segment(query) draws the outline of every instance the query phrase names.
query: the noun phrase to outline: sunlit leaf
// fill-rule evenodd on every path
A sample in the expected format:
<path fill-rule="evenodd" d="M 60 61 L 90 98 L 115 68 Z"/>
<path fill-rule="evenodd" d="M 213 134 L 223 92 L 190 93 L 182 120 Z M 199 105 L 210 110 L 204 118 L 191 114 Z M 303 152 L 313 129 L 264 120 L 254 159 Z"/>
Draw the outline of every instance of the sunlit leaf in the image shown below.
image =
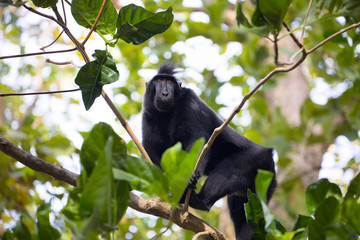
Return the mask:
<path fill-rule="evenodd" d="M 257 6 L 262 16 L 271 27 L 272 25 L 273 33 L 273 34 L 277 35 L 280 32 L 282 25 L 283 20 L 285 16 L 292 1 L 293 0 L 274 0 L 270 1 L 266 0 L 257 0 Z"/>
<path fill-rule="evenodd" d="M 172 7 L 168 8 L 166 11 L 154 13 L 146 10 L 144 8 L 131 4 L 120 9 L 118 16 L 117 23 L 117 30 L 116 37 L 123 39 L 126 43 L 132 43 L 136 45 L 144 42 L 150 38 L 155 35 L 163 32 L 168 29 L 171 25 L 173 20 Z"/>
<path fill-rule="evenodd" d="M 309 213 L 314 214 L 316 210 L 325 198 L 330 195 L 336 195 L 340 196 L 342 195 L 341 191 L 337 185 L 333 183 L 331 183 L 326 179 L 321 179 L 316 182 L 308 186 L 308 187 L 306 191 L 306 205 L 309 212 Z"/>
<path fill-rule="evenodd" d="M 154 165 L 142 159 L 130 156 L 129 155 L 126 159 L 122 160 L 122 169 L 113 168 L 114 179 L 125 181 L 129 182 L 132 189 L 141 191 L 146 193 L 150 195 L 154 195 L 159 197 L 165 201 L 169 201 L 168 194 L 168 186 L 167 179 L 163 175 L 161 169 Z"/>
<path fill-rule="evenodd" d="M 83 100 L 86 110 L 90 109 L 96 98 L 100 95 L 102 91 L 102 87 L 107 84 L 117 81 L 119 77 L 119 73 L 116 67 L 115 62 L 110 54 L 105 50 L 95 50 L 94 56 L 95 60 L 88 63 L 83 66 L 79 71 L 75 79 L 75 83 L 80 87 L 82 94 Z"/>
<path fill-rule="evenodd" d="M 95 21 L 102 6 L 103 0 L 72 0 L 71 8 L 71 12 L 74 18 L 78 24 L 86 28 L 91 28 Z M 96 30 L 103 34 L 108 34 L 115 35 L 116 26 L 117 12 L 111 1 L 107 1 L 101 16 L 96 26 Z"/>
<path fill-rule="evenodd" d="M 116 159 L 113 164 L 116 167 L 120 167 L 117 165 L 119 162 L 119 158 L 126 158 L 127 152 L 125 141 L 118 136 L 110 125 L 106 123 L 101 122 L 96 124 L 91 131 L 85 140 L 81 148 L 80 156 L 80 160 L 82 165 L 86 171 L 87 175 L 90 176 L 95 166 L 96 160 L 103 151 L 105 147 L 107 141 L 111 136 L 113 139 L 113 146 L 112 151 L 113 155 L 113 159 Z"/>
<path fill-rule="evenodd" d="M 172 196 L 172 205 L 175 206 L 179 201 L 187 185 L 190 178 L 199 154 L 204 143 L 204 139 L 201 138 L 194 143 L 189 153 L 183 152 L 180 142 L 165 151 L 162 157 L 161 164 L 165 175 L 169 183 L 170 188 Z"/>

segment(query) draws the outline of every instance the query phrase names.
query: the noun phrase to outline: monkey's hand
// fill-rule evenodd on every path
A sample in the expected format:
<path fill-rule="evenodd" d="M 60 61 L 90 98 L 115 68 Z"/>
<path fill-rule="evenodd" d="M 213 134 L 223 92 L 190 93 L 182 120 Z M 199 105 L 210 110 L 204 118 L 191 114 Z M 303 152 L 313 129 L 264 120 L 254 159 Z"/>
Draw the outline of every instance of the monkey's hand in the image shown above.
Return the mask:
<path fill-rule="evenodd" d="M 196 186 L 197 182 L 200 177 L 200 175 L 197 171 L 197 173 L 192 175 L 187 186 L 179 202 L 180 203 L 184 203 L 185 201 L 186 196 L 188 188 L 189 189 L 191 189 L 191 194 L 189 204 L 192 208 L 204 211 L 209 211 L 210 209 L 210 208 L 206 206 L 198 196 L 198 194 L 194 191 L 197 187 Z"/>

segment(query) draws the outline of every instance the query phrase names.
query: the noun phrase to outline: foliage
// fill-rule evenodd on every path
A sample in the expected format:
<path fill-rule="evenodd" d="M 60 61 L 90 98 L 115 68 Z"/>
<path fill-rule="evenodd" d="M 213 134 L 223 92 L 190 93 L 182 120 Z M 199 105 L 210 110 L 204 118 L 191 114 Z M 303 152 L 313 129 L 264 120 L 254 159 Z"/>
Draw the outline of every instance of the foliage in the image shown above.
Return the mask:
<path fill-rule="evenodd" d="M 112 89 L 120 112 L 131 121 L 141 110 L 141 96 L 144 90 L 144 81 L 148 79 L 139 69 L 156 69 L 159 63 L 170 59 L 186 69 L 183 74 L 184 80 L 197 90 L 203 100 L 224 117 L 224 111 L 234 106 L 221 100 L 224 89 L 232 89 L 236 96 L 244 96 L 254 85 L 254 79 L 258 80 L 275 68 L 270 58 L 276 55 L 272 43 L 279 43 L 279 53 L 288 59 L 298 50 L 280 44 L 288 35 L 281 22 L 286 22 L 299 39 L 308 7 L 307 2 L 298 0 L 256 1 L 239 1 L 236 5 L 226 1 L 203 1 L 201 8 L 184 6 L 182 1 L 158 1 L 146 0 L 143 7 L 132 4 L 117 9 L 108 0 L 94 30 L 100 37 L 89 38 L 96 44 L 93 61 L 84 64 L 75 53 L 68 58 L 83 65 L 78 72 L 69 65 L 44 64 L 44 57 L 21 58 L 18 63 L 8 58 L 0 61 L 0 93 L 55 90 L 75 86 L 67 79 L 75 80 L 81 89 L 86 110 L 97 111 L 95 99 L 100 95 L 104 85 L 115 82 Z M 82 168 L 77 188 L 71 188 L 67 185 L 15 163 L 11 158 L 0 152 L 0 220 L 5 229 L 0 231 L 3 239 L 32 239 L 111 238 L 146 239 L 161 231 L 169 222 L 134 214 L 126 208 L 130 190 L 140 190 L 143 197 L 157 196 L 175 207 L 185 187 L 203 143 L 198 141 L 190 153 L 183 152 L 180 145 L 176 145 L 164 154 L 162 164 L 163 171 L 141 159 L 138 151 L 132 141 L 125 142 L 108 124 L 100 123 L 93 127 L 82 108 L 61 112 L 68 121 L 78 114 L 76 131 L 81 132 L 85 139 L 81 148 L 68 133 L 69 126 L 59 122 L 51 123 L 53 111 L 50 106 L 55 101 L 62 101 L 68 110 L 80 104 L 79 97 L 64 94 L 43 98 L 10 97 L 0 98 L 0 133 L 25 150 L 52 163 L 63 165 L 65 156 L 68 163 L 76 161 L 79 155 Z M 359 211 L 359 173 L 349 184 L 322 179 L 306 187 L 297 171 L 296 156 L 300 155 L 308 165 L 314 160 L 307 150 L 318 145 L 324 146 L 320 156 L 326 151 L 338 162 L 347 162 L 338 169 L 343 173 L 355 175 L 359 170 L 359 159 L 356 155 L 344 160 L 339 152 L 333 152 L 338 136 L 344 136 L 358 148 L 360 123 L 359 112 L 360 67 L 359 60 L 360 33 L 358 28 L 336 37 L 308 56 L 307 61 L 302 66 L 308 74 L 306 79 L 310 93 L 303 103 L 299 113 L 299 124 L 292 124 L 282 110 L 269 100 L 267 93 L 277 88 L 279 76 L 264 85 L 261 91 L 252 97 L 239 116 L 230 125 L 253 141 L 276 148 L 278 154 L 279 186 L 271 202 L 282 208 L 273 214 L 266 204 L 265 194 L 270 176 L 261 171 L 256 179 L 257 193 L 248 192 L 249 202 L 245 205 L 249 220 L 256 233 L 253 239 L 356 239 L 360 234 Z M 303 44 L 308 50 L 336 32 L 360 20 L 360 2 L 356 0 L 318 0 L 311 6 L 306 24 Z M 1 56 L 13 54 L 13 50 L 22 54 L 36 51 L 27 41 L 44 31 L 44 24 L 26 20 L 20 11 L 23 4 L 35 7 L 30 3 L 2 0 L 0 4 L 1 30 L 3 46 Z M 70 3 L 72 16 L 84 30 L 75 36 L 83 40 L 97 19 L 103 0 L 75 0 Z M 219 227 L 219 208 L 213 208 L 210 213 L 197 213 L 213 226 Z M 172 228 L 164 239 L 191 239 L 193 234 Z M 49 7 L 53 7 L 56 1 L 32 1 L 39 11 L 51 14 Z M 322 80 L 330 90 L 321 104 L 313 96 L 317 94 Z M 198 53 L 205 45 L 209 45 L 218 52 L 216 56 L 205 57 Z M 46 41 L 51 42 L 61 34 L 59 30 L 49 25 Z M 66 37 L 61 36 L 55 45 L 61 49 L 72 44 Z M 54 202 L 67 202 L 60 212 L 53 209 Z M 241 52 L 233 52 L 233 46 L 241 43 Z M 41 192 L 42 187 L 50 197 L 46 199 Z M 199 12 L 205 20 L 195 19 Z M 41 105 L 49 105 L 48 109 L 42 110 Z M 231 95 L 231 91 L 226 90 L 225 95 Z M 58 194 L 52 187 L 60 188 Z M 55 5 L 60 8 L 62 0 Z M 213 64 L 206 63 L 211 58 Z"/>
<path fill-rule="evenodd" d="M 294 224 L 289 233 L 269 210 L 266 204 L 266 199 L 263 194 L 267 189 L 272 179 L 272 173 L 259 171 L 256 180 L 256 195 L 249 190 L 248 195 L 249 202 L 245 204 L 247 216 L 248 220 L 255 232 L 253 239 L 303 239 L 308 237 L 310 240 L 323 239 L 341 239 L 354 240 L 358 239 L 360 222 L 359 218 L 360 210 L 359 196 L 360 192 L 360 174 L 357 175 L 350 183 L 347 193 L 343 196 L 342 192 L 337 184 L 331 183 L 326 179 L 321 179 L 307 187 L 306 194 L 306 205 L 311 216 L 306 216 L 298 214 Z"/>

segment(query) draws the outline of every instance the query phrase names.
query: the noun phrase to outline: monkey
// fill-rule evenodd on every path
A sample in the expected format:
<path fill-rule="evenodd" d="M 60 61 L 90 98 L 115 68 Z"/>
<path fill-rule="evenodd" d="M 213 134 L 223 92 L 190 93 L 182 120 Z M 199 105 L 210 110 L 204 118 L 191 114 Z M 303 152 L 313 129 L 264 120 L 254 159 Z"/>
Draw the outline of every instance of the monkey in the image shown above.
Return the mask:
<path fill-rule="evenodd" d="M 205 211 L 209 211 L 213 204 L 222 197 L 227 196 L 228 207 L 234 227 L 237 240 L 250 240 L 253 232 L 246 219 L 244 205 L 247 201 L 247 188 L 255 193 L 255 179 L 258 169 L 268 170 L 275 173 L 275 164 L 273 158 L 274 149 L 262 146 L 241 135 L 228 125 L 215 140 L 212 146 L 206 154 L 197 174 L 187 188 L 192 189 L 189 205 L 193 208 Z M 181 142 L 183 150 L 189 151 L 196 140 L 203 137 L 207 141 L 215 128 L 219 127 L 223 122 L 210 107 L 197 96 L 193 90 L 182 86 L 180 81 L 174 76 L 176 65 L 164 62 L 160 67 L 157 74 L 146 84 L 144 96 L 142 119 L 142 143 L 154 164 L 160 167 L 161 157 L 165 150 L 177 143 Z M 194 181 L 201 176 L 207 176 L 206 180 L 198 193 L 193 190 Z M 276 180 L 275 175 L 271 183 L 267 195 L 267 200 L 269 200 L 276 188 Z M 180 202 L 184 202 L 184 193 Z"/>

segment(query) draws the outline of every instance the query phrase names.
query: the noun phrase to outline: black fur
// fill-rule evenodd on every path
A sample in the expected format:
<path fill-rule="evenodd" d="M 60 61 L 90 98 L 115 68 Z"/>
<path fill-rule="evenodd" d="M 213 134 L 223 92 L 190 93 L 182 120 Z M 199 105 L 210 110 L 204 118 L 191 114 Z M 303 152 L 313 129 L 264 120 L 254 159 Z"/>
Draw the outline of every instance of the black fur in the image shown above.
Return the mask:
<path fill-rule="evenodd" d="M 158 73 L 147 85 L 144 97 L 142 126 L 143 144 L 154 164 L 160 166 L 161 156 L 165 150 L 180 141 L 185 151 L 189 151 L 196 140 L 202 137 L 208 140 L 214 129 L 222 124 L 216 113 L 201 100 L 197 96 L 191 89 L 182 87 L 173 75 L 175 66 L 170 64 L 163 64 L 160 68 Z M 254 182 L 258 168 L 274 172 L 273 149 L 261 146 L 244 137 L 228 126 L 216 139 L 206 156 L 200 167 L 199 174 L 207 178 L 199 193 L 191 193 L 190 206 L 197 209 L 209 211 L 213 204 L 219 199 L 227 195 L 230 215 L 234 224 L 237 240 L 246 240 L 251 238 L 253 231 L 247 223 L 244 210 L 244 204 L 247 200 L 247 189 L 255 190 Z M 275 176 L 268 191 L 268 200 L 276 188 L 276 181 Z"/>

